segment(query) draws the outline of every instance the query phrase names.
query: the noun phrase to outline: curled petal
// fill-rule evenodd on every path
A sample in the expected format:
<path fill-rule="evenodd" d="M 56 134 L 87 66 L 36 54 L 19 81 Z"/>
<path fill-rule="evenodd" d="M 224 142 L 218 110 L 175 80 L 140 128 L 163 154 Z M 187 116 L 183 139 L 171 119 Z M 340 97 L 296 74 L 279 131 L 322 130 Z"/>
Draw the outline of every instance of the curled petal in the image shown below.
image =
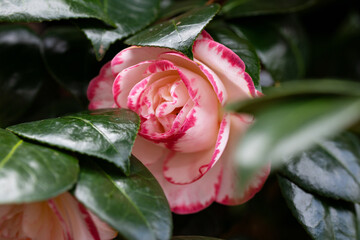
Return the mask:
<path fill-rule="evenodd" d="M 90 102 L 89 106 L 89 110 L 90 109 L 109 108 L 114 107 L 114 101 L 112 95 L 112 87 L 114 80 L 114 78 L 111 71 L 111 67 L 110 62 L 109 62 L 102 67 L 98 76 L 91 80 L 87 92 L 87 96 Z"/>
<path fill-rule="evenodd" d="M 156 60 L 159 55 L 164 52 L 171 52 L 171 50 L 166 48 L 152 47 L 141 47 L 134 46 L 127 48 L 118 53 L 112 60 L 111 62 L 111 66 L 114 77 L 115 76 L 123 70 L 129 67 L 137 64 L 144 61 Z"/>
<path fill-rule="evenodd" d="M 160 60 L 154 62 L 148 66 L 146 73 L 151 73 L 148 79 L 145 79 L 132 89 L 134 95 L 139 96 L 147 87 L 157 79 L 161 79 L 166 76 L 171 72 L 176 71 L 185 86 L 194 105 L 188 104 L 183 107 L 184 111 L 180 112 L 174 120 L 174 124 L 170 130 L 166 132 L 151 131 L 157 128 L 156 124 L 154 119 L 149 119 L 150 123 L 142 122 L 140 133 L 144 138 L 157 142 L 166 144 L 166 147 L 174 151 L 189 152 L 201 151 L 210 147 L 215 143 L 219 124 L 218 121 L 219 116 L 218 107 L 219 103 L 214 92 L 212 91 L 211 86 L 205 79 L 193 72 L 185 68 L 175 66 L 174 64 L 166 60 Z M 142 101 L 138 103 L 145 108 L 149 101 L 144 97 Z M 184 122 L 179 122 L 178 120 L 185 117 Z M 195 137 L 197 140 L 197 145 L 193 144 Z M 191 110 L 186 106 L 192 106 Z M 118 77 L 123 74 L 121 72 Z M 162 74 L 159 78 L 158 74 Z M 134 110 L 138 112 L 136 108 Z"/>
<path fill-rule="evenodd" d="M 164 163 L 164 175 L 165 179 L 172 183 L 177 184 L 188 184 L 197 181 L 202 177 L 214 166 L 221 156 L 226 146 L 228 140 L 230 127 L 230 121 L 229 115 L 225 115 L 221 123 L 217 138 L 216 144 L 210 149 L 193 153 L 189 153 L 173 152 L 169 153 Z"/>
<path fill-rule="evenodd" d="M 239 188 L 239 178 L 237 174 L 236 169 L 234 166 L 234 158 L 233 154 L 235 151 L 236 146 L 241 137 L 244 133 L 251 123 L 251 118 L 247 115 L 231 114 L 231 130 L 228 143 L 224 152 L 219 161 L 223 166 L 223 176 L 220 185 L 220 189 L 216 201 L 223 204 L 230 205 L 234 205 L 241 204 L 247 201 L 253 197 L 262 187 L 265 181 L 269 174 L 270 170 L 270 166 L 268 166 L 258 173 L 258 175 L 254 177 L 245 188 Z"/>
<path fill-rule="evenodd" d="M 255 88 L 250 76 L 245 72 L 245 65 L 241 59 L 233 52 L 229 49 L 223 45 L 214 41 L 207 39 L 196 40 L 193 46 L 194 57 L 200 61 L 209 68 L 213 70 L 220 79 L 222 79 L 224 86 L 226 87 L 229 98 L 229 101 L 233 101 L 251 97 L 256 97 Z"/>
<path fill-rule="evenodd" d="M 159 59 L 162 59 L 167 60 L 182 68 L 185 68 L 197 74 L 203 78 L 204 79 L 208 79 L 214 90 L 217 95 L 219 101 L 223 106 L 227 98 L 227 93 L 224 85 L 221 80 L 216 74 L 215 72 L 214 72 L 205 65 L 201 63 L 197 60 L 192 61 L 184 55 L 177 53 L 170 52 L 166 52 L 160 55 L 159 54 Z"/>
<path fill-rule="evenodd" d="M 175 213 L 180 214 L 188 214 L 197 212 L 209 206 L 216 198 L 219 188 L 219 182 L 221 178 L 221 165 L 217 164 L 204 176 L 199 180 L 189 184 L 181 185 L 176 185 L 169 182 L 163 177 L 162 170 L 163 163 L 164 162 L 160 161 L 154 164 L 147 166 L 152 173 L 156 178 L 161 186 L 169 202 L 171 210 Z"/>

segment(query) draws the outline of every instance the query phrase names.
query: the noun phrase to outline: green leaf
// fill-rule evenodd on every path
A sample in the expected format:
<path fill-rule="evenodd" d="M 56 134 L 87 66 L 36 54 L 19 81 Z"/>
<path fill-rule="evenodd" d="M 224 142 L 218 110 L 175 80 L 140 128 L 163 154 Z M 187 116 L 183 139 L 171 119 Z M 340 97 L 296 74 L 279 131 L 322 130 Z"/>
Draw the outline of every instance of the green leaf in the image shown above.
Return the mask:
<path fill-rule="evenodd" d="M 77 160 L 74 158 L 61 152 L 45 147 L 25 142 L 10 132 L 0 128 L 0 204 L 17 203 L 29 202 L 45 200 L 58 195 L 70 189 L 77 180 L 79 168 Z"/>
<path fill-rule="evenodd" d="M 23 115 L 30 106 L 39 90 L 46 73 L 41 54 L 41 40 L 31 31 L 27 27 L 12 25 L 2 25 L 0 28 L 0 107 L 0 126 L 3 127 L 13 123 Z"/>
<path fill-rule="evenodd" d="M 279 183 L 284 197 L 290 209 L 295 217 L 303 226 L 308 233 L 315 239 L 359 239 L 360 235 L 357 228 L 360 223 L 356 214 L 353 204 L 348 204 L 341 202 L 324 199 L 306 192 L 295 184 L 285 178 L 279 177 Z"/>
<path fill-rule="evenodd" d="M 169 18 L 191 10 L 205 5 L 207 2 L 207 0 L 184 0 L 180 1 L 174 0 L 169 0 L 165 1 L 161 1 L 161 5 L 160 18 Z"/>
<path fill-rule="evenodd" d="M 193 10 L 181 15 L 166 22 L 161 23 L 147 29 L 133 36 L 125 41 L 128 44 L 142 46 L 153 46 L 170 48 L 183 53 L 192 59 L 193 58 L 192 49 L 193 43 L 198 35 L 217 13 L 220 7 L 217 3 L 212 5 L 206 6 L 199 8 Z"/>
<path fill-rule="evenodd" d="M 271 105 L 276 104 L 282 101 L 286 101 L 289 99 L 298 98 L 303 98 L 320 96 L 351 96 L 360 97 L 360 83 L 353 82 L 349 81 L 328 79 L 305 79 L 307 80 L 286 82 L 282 83 L 280 87 L 266 88 L 264 97 L 249 100 L 241 101 L 227 106 L 227 109 L 234 111 L 242 112 L 246 112 L 254 114 L 267 108 Z"/>
<path fill-rule="evenodd" d="M 88 111 L 58 118 L 41 120 L 40 121 L 30 122 L 12 126 L 7 129 L 23 137 L 58 147 L 107 160 L 115 164 L 123 170 L 125 174 L 129 174 L 129 158 L 131 151 L 139 126 L 139 119 L 137 115 L 129 110 L 121 109 L 101 109 L 103 110 Z"/>
<path fill-rule="evenodd" d="M 170 209 L 164 194 L 160 186 L 148 170 L 136 159 L 132 157 L 131 166 L 131 174 L 127 177 L 123 176 L 117 169 L 110 166 L 100 166 L 91 161 L 85 166 L 81 168 L 80 177 L 75 190 L 75 197 L 98 216 L 117 230 L 121 236 L 127 239 L 133 239 L 166 240 L 170 238 L 172 227 L 172 222 Z"/>
<path fill-rule="evenodd" d="M 256 121 L 245 134 L 239 143 L 235 154 L 239 173 L 242 178 L 240 182 L 247 183 L 252 176 L 271 161 L 274 168 L 286 156 L 296 154 L 311 147 L 319 140 L 335 135 L 360 120 L 360 98 L 350 97 L 315 97 L 287 99 L 271 104 L 256 114 Z"/>
<path fill-rule="evenodd" d="M 103 10 L 107 15 L 115 24 L 115 29 L 109 28 L 105 28 L 102 26 L 97 26 L 87 23 L 79 23 L 79 25 L 93 45 L 98 60 L 102 59 L 110 45 L 116 41 L 135 33 L 142 29 L 154 21 L 158 13 L 159 4 L 159 0 L 139 0 L 135 1 L 131 0 L 107 0 Z"/>
<path fill-rule="evenodd" d="M 217 238 L 202 236 L 175 236 L 170 239 L 172 240 L 222 240 L 218 238 Z"/>
<path fill-rule="evenodd" d="M 245 36 L 255 48 L 258 55 L 265 68 L 271 75 L 275 81 L 281 81 L 301 78 L 304 76 L 306 68 L 305 62 L 307 57 L 307 40 L 304 32 L 301 26 L 294 17 L 284 17 L 283 18 L 259 20 L 245 21 L 241 22 L 241 24 L 231 25 L 232 30 L 239 36 Z"/>
<path fill-rule="evenodd" d="M 279 0 L 228 0 L 224 6 L 223 5 L 222 11 L 225 15 L 225 16 L 230 18 L 246 16 L 261 15 L 268 14 L 285 13 L 299 11 L 309 7 L 315 4 L 319 0 L 285 0 L 287 1 Z"/>
<path fill-rule="evenodd" d="M 285 165 L 281 172 L 285 176 L 297 185 L 307 191 L 338 199 L 360 203 L 360 141 L 355 135 L 348 133 L 344 133 L 331 140 L 319 142 L 316 147 L 308 151 L 302 153 L 298 156 L 290 159 L 293 160 Z"/>
<path fill-rule="evenodd" d="M 86 91 L 90 80 L 97 75 L 100 68 L 101 67 L 99 63 L 96 59 L 95 55 L 92 51 L 92 46 L 81 31 L 77 28 L 65 27 L 59 27 L 48 30 L 43 37 L 44 49 L 44 57 L 46 65 L 56 80 L 67 89 L 84 104 L 87 103 L 86 95 Z"/>
<path fill-rule="evenodd" d="M 261 67 L 260 64 L 260 60 L 253 45 L 248 41 L 245 37 L 237 35 L 237 34 L 230 30 L 230 28 L 223 24 L 211 24 L 207 29 L 208 31 L 215 40 L 226 46 L 236 53 L 244 62 L 246 66 L 246 71 L 251 77 L 257 90 L 261 92 L 260 79 L 260 71 Z"/>
<path fill-rule="evenodd" d="M 25 0 L 2 0 L 0 10 L 0 21 L 17 22 L 24 22 L 45 21 L 65 19 L 76 18 L 95 18 L 106 21 L 106 22 L 112 24 L 105 13 L 101 2 L 97 0 Z"/>

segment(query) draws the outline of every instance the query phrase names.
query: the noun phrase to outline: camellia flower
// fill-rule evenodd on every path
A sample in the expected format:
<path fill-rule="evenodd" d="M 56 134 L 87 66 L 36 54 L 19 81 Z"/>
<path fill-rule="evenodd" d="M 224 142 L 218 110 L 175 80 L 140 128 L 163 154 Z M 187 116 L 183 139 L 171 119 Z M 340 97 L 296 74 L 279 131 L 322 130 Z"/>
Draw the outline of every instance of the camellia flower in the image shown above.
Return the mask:
<path fill-rule="evenodd" d="M 69 193 L 64 193 L 56 197 L 46 201 L 21 204 L 16 204 L 0 205 L 0 239 L 23 240 L 109 240 L 115 238 L 118 232 L 116 232 L 90 212 L 82 205 Z"/>
<path fill-rule="evenodd" d="M 239 180 L 234 167 L 233 151 L 238 141 L 253 119 L 245 114 L 225 113 L 222 107 L 227 103 L 244 99 L 256 97 L 259 93 L 255 88 L 251 78 L 245 71 L 245 66 L 243 62 L 236 54 L 226 47 L 214 41 L 204 30 L 198 37 L 193 46 L 194 61 L 190 59 L 181 53 L 166 48 L 133 46 L 123 50 L 116 55 L 111 62 L 103 66 L 98 76 L 91 81 L 88 90 L 88 97 L 90 101 L 89 109 L 116 107 L 130 109 L 137 113 L 141 119 L 141 125 L 132 152 L 139 160 L 147 166 L 160 183 L 166 195 L 173 212 L 183 214 L 196 212 L 203 209 L 215 201 L 219 203 L 230 205 L 240 204 L 250 199 L 262 186 L 269 173 L 269 167 L 263 170 L 244 188 L 239 188 L 237 184 Z"/>

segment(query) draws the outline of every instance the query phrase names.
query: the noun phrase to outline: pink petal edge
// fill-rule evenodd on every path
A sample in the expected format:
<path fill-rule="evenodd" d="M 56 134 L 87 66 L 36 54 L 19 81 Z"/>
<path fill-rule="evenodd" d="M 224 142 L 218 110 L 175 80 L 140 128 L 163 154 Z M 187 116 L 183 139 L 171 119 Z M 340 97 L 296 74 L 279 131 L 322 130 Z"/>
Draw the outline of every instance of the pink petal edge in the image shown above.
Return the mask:
<path fill-rule="evenodd" d="M 214 146 L 208 150 L 203 151 L 201 152 L 191 153 L 171 152 L 165 160 L 163 168 L 163 172 L 165 179 L 171 183 L 180 185 L 193 183 L 203 177 L 216 163 L 220 158 L 226 146 L 229 137 L 230 127 L 230 116 L 226 114 L 221 122 L 218 133 L 216 142 Z"/>

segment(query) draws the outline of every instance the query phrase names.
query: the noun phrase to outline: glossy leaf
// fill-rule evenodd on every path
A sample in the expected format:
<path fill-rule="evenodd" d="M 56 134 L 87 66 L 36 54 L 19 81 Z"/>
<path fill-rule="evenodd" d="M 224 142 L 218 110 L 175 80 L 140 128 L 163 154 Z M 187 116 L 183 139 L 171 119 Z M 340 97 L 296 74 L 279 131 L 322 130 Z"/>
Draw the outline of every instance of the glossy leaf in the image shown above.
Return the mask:
<path fill-rule="evenodd" d="M 307 48 L 307 40 L 304 32 L 301 26 L 295 18 L 289 17 L 285 17 L 274 20 L 270 19 L 266 21 L 245 21 L 240 24 L 234 25 L 230 25 L 234 32 L 241 36 L 245 36 L 254 47 L 261 61 L 265 68 L 271 75 L 275 81 L 281 81 L 301 78 L 304 76 L 306 68 Z"/>
<path fill-rule="evenodd" d="M 3 127 L 15 122 L 20 117 L 21 117 L 30 106 L 33 100 L 38 92 L 45 77 L 46 72 L 41 55 L 41 40 L 31 31 L 27 27 L 12 25 L 2 25 L 0 28 L 0 107 L 0 126 Z"/>
<path fill-rule="evenodd" d="M 331 140 L 323 141 L 317 144 L 317 146 L 309 151 L 303 152 L 297 157 L 291 158 L 291 162 L 285 165 L 281 173 L 297 185 L 309 192 L 311 192 L 338 199 L 355 202 L 360 202 L 360 141 L 355 135 L 348 133 L 344 133 Z"/>
<path fill-rule="evenodd" d="M 306 192 L 295 184 L 285 178 L 279 177 L 279 183 L 284 197 L 290 209 L 295 217 L 303 226 L 307 232 L 311 235 L 313 239 L 346 239 L 350 240 L 355 239 L 359 239 L 360 233 L 357 229 L 357 225 L 359 225 L 358 218 L 356 214 L 354 205 L 336 201 L 331 201 Z"/>
<path fill-rule="evenodd" d="M 293 12 L 302 10 L 313 5 L 318 1 L 316 0 L 289 0 L 285 1 L 279 0 L 254 0 L 250 1 L 238 0 L 228 0 L 221 11 L 229 18 L 237 17 L 268 14 L 283 13 Z"/>
<path fill-rule="evenodd" d="M 161 1 L 161 5 L 160 18 L 169 18 L 191 10 L 195 8 L 198 8 L 205 5 L 208 2 L 205 0 L 183 0 L 179 1 L 175 0 L 168 0 L 164 1 L 165 0 Z"/>
<path fill-rule="evenodd" d="M 261 91 L 260 80 L 260 71 L 261 67 L 260 64 L 260 60 L 253 45 L 244 37 L 238 35 L 222 24 L 216 25 L 212 24 L 207 30 L 215 40 L 223 44 L 229 48 L 237 54 L 244 62 L 246 67 L 246 71 L 251 77 L 254 83 L 257 90 Z"/>
<path fill-rule="evenodd" d="M 87 102 L 86 95 L 86 91 L 90 80 L 97 75 L 101 66 L 96 59 L 95 55 L 92 51 L 92 46 L 81 31 L 77 28 L 65 27 L 59 27 L 48 30 L 43 36 L 44 56 L 46 64 L 52 74 L 57 81 L 67 89 L 85 105 Z"/>
<path fill-rule="evenodd" d="M 107 0 L 103 10 L 107 15 L 115 24 L 115 28 L 105 28 L 102 26 L 97 26 L 87 23 L 78 23 L 92 44 L 95 49 L 96 56 L 99 60 L 102 59 L 109 46 L 117 40 L 121 39 L 137 32 L 145 27 L 155 20 L 158 12 L 159 4 L 159 0 L 139 0 L 135 1 L 131 0 Z"/>
<path fill-rule="evenodd" d="M 242 179 L 240 182 L 245 183 L 258 171 L 272 161 L 272 166 L 276 166 L 284 157 L 298 153 L 311 147 L 319 140 L 332 136 L 349 127 L 353 124 L 360 120 L 360 98 L 350 97 L 318 97 L 313 97 L 288 99 L 269 105 L 264 109 L 256 114 L 256 120 L 250 129 L 248 130 L 239 143 L 235 155 L 237 163 L 237 168 Z"/>
<path fill-rule="evenodd" d="M 193 10 L 181 15 L 166 22 L 161 23 L 144 30 L 128 39 L 124 42 L 131 45 L 165 47 L 179 51 L 191 58 L 193 57 L 192 50 L 193 43 L 198 35 L 216 14 L 219 9 L 219 5 L 214 4 L 212 5 L 206 6 L 199 8 Z"/>
<path fill-rule="evenodd" d="M 164 194 L 160 186 L 148 170 L 136 159 L 132 157 L 131 166 L 131 173 L 127 178 L 123 175 L 115 168 L 111 166 L 101 166 L 94 163 L 89 160 L 87 165 L 81 168 L 80 178 L 75 190 L 75 195 L 87 208 L 91 210 L 98 216 L 117 230 L 125 239 L 134 240 L 140 240 L 144 239 L 155 240 L 165 240 L 170 238 L 172 227 L 172 222 L 170 209 Z"/>
<path fill-rule="evenodd" d="M 0 204 L 17 203 L 40 201 L 56 196 L 70 189 L 77 180 L 79 168 L 77 160 L 74 158 L 61 152 L 42 146 L 29 143 L 22 140 L 15 135 L 8 131 L 0 129 Z"/>
<path fill-rule="evenodd" d="M 100 110 L 83 112 L 58 118 L 41 120 L 40 121 L 30 122 L 12 126 L 7 129 L 23 137 L 44 143 L 84 154 L 101 158 L 113 163 L 120 167 L 127 175 L 129 172 L 129 157 L 131 153 L 132 146 L 136 136 L 139 126 L 139 119 L 137 115 L 129 110 L 121 109 L 104 109 Z"/>
<path fill-rule="evenodd" d="M 2 0 L 0 7 L 0 21 L 17 22 L 25 22 L 44 21 L 65 19 L 74 18 L 97 18 L 101 20 L 105 20 L 109 23 L 112 23 L 107 17 L 103 9 L 101 2 L 96 0 L 25 0 L 27 1 L 19 0 Z"/>

